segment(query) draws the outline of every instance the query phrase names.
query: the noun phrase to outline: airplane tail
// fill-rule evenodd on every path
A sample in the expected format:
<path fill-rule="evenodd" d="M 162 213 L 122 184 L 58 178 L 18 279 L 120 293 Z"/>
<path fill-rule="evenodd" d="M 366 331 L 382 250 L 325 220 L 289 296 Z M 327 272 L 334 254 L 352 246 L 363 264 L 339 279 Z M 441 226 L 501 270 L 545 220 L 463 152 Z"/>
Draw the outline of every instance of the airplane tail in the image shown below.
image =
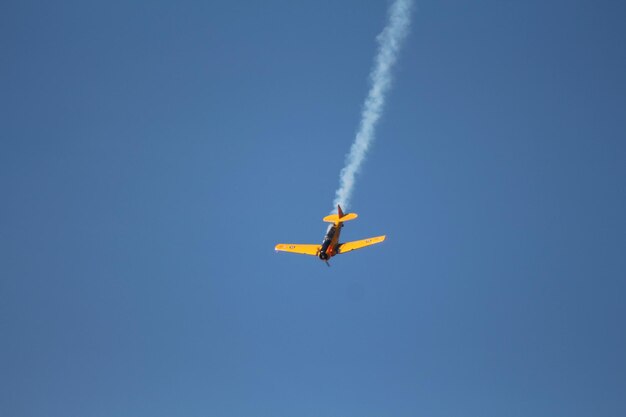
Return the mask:
<path fill-rule="evenodd" d="M 339 223 L 347 221 L 352 220 L 358 217 L 359 216 L 355 213 L 350 213 L 344 214 L 340 206 L 338 204 L 337 209 L 338 207 L 337 214 L 332 214 L 327 216 L 323 218 L 323 221 L 333 223 L 339 224 Z"/>

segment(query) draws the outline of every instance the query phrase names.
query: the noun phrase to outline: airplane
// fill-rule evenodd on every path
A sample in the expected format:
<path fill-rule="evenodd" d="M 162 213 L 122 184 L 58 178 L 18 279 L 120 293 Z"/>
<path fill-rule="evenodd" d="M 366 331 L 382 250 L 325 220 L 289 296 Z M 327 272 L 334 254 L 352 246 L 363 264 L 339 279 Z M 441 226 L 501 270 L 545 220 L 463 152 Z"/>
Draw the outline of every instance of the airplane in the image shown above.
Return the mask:
<path fill-rule="evenodd" d="M 379 243 L 385 240 L 386 235 L 378 236 L 360 240 L 343 243 L 339 243 L 340 232 L 344 222 L 354 219 L 358 217 L 356 213 L 350 213 L 344 214 L 339 204 L 337 214 L 332 214 L 323 218 L 323 221 L 331 223 L 328 228 L 325 236 L 321 245 L 311 244 L 277 244 L 274 250 L 316 256 L 330 266 L 328 260 L 334 256 Z"/>

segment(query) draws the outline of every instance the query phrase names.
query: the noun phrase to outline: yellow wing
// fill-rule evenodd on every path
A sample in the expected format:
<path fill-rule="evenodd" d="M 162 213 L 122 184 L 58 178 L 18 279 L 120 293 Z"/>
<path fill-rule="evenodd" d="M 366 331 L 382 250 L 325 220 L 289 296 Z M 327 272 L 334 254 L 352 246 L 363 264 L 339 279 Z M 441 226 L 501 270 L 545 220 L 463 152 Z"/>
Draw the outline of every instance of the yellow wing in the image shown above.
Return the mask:
<path fill-rule="evenodd" d="M 275 250 L 308 255 L 317 256 L 320 249 L 321 249 L 321 245 L 313 244 L 279 244 L 275 246 Z"/>
<path fill-rule="evenodd" d="M 338 250 L 338 254 L 344 253 L 365 247 L 379 243 L 385 240 L 386 236 L 384 234 L 383 236 L 379 236 L 365 239 L 356 241 L 348 242 L 340 244 Z"/>

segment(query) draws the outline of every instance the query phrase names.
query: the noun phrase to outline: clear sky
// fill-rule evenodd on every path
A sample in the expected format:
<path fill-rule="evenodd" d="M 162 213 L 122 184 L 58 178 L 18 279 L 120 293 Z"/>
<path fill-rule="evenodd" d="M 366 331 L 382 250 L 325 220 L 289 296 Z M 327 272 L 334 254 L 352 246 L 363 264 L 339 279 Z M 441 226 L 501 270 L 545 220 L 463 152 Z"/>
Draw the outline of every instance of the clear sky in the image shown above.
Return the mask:
<path fill-rule="evenodd" d="M 360 218 L 345 225 L 342 237 L 347 240 L 387 234 L 385 243 L 333 259 L 331 269 L 315 258 L 274 252 L 277 242 L 320 243 L 345 157 L 357 129 L 379 33 L 386 22 L 387 1 L 57 1 L 4 0 L 0 9 L 0 416 L 94 417 L 231 416 L 303 417 L 626 416 L 626 3 L 619 1 L 418 1 L 372 150 L 357 181 L 350 207 Z"/>

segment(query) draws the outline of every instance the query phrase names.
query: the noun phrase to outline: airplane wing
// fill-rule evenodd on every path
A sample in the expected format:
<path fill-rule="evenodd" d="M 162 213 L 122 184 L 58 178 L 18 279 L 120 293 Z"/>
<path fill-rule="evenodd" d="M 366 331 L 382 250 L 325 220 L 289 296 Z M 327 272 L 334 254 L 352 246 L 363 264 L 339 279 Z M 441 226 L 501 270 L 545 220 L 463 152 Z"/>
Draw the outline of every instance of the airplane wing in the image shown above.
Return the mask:
<path fill-rule="evenodd" d="M 365 247 L 379 243 L 385 240 L 386 236 L 384 234 L 383 236 L 379 236 L 365 239 L 361 240 L 343 243 L 339 245 L 338 250 L 338 254 L 344 253 Z"/>
<path fill-rule="evenodd" d="M 301 254 L 316 256 L 321 248 L 321 245 L 315 244 L 279 244 L 275 246 L 275 251 L 282 251 Z"/>

